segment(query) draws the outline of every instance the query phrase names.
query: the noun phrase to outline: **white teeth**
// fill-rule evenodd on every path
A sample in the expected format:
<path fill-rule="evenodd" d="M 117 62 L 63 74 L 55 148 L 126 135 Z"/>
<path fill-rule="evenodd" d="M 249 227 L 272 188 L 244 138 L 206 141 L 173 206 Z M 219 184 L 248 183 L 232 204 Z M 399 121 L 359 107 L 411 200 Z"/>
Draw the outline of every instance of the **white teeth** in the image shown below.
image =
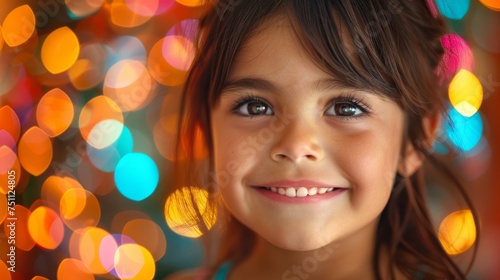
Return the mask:
<path fill-rule="evenodd" d="M 318 189 L 316 187 L 312 187 L 314 188 L 309 189 L 308 195 L 312 196 L 313 195 L 317 194 Z"/>
<path fill-rule="evenodd" d="M 295 197 L 296 195 L 296 190 L 293 188 L 287 188 L 286 191 L 286 196 L 291 197 Z"/>
<path fill-rule="evenodd" d="M 272 187 L 268 187 L 265 189 L 275 192 L 279 193 L 281 195 L 289 197 L 303 197 L 317 195 L 322 194 L 333 191 L 336 188 L 330 187 L 332 188 L 321 188 L 313 187 L 309 189 L 305 187 L 294 188 L 290 187 L 291 188 Z"/>
<path fill-rule="evenodd" d="M 304 187 L 300 187 L 296 192 L 296 196 L 299 197 L 304 197 L 308 195 L 308 190 Z"/>

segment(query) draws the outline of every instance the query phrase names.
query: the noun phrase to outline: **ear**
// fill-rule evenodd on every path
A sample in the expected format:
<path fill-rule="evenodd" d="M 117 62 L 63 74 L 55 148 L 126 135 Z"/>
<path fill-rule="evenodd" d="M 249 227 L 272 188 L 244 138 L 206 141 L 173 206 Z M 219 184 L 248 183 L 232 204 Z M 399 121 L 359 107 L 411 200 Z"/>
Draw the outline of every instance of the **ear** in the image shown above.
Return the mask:
<path fill-rule="evenodd" d="M 398 173 L 405 177 L 411 176 L 417 169 L 421 167 L 425 158 L 419 150 L 414 147 L 411 141 L 407 138 L 403 152 L 404 156 L 400 162 L 398 166 Z M 421 142 L 423 148 L 429 150 L 432 146 L 437 134 L 440 124 L 440 118 L 438 114 L 422 118 L 422 125 L 424 134 L 424 138 Z"/>

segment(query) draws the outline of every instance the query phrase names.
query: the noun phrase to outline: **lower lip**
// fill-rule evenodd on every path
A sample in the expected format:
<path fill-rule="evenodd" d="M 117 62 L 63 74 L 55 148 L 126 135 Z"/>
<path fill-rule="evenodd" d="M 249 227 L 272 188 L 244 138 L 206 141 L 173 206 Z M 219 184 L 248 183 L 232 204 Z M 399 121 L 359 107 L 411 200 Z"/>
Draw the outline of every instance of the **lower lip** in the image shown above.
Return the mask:
<path fill-rule="evenodd" d="M 279 194 L 279 193 L 268 190 L 261 188 L 254 188 L 256 191 L 265 197 L 273 201 L 285 203 L 299 204 L 302 203 L 312 203 L 327 200 L 337 196 L 348 190 L 344 188 L 340 188 L 323 194 L 317 194 L 312 196 L 298 197 L 287 197 L 289 196 Z"/>

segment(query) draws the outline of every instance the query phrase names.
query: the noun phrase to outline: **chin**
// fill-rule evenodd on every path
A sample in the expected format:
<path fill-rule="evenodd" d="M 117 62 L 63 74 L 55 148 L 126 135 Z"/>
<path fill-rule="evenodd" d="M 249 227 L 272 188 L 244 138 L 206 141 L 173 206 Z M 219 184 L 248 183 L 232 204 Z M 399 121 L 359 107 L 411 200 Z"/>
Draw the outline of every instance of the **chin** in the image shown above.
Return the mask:
<path fill-rule="evenodd" d="M 331 243 L 331 240 L 326 240 L 326 238 L 321 238 L 320 236 L 312 237 L 310 233 L 302 235 L 294 234 L 278 234 L 274 233 L 270 238 L 265 238 L 267 242 L 279 248 L 284 250 L 295 251 L 310 251 L 318 249 L 323 247 Z"/>

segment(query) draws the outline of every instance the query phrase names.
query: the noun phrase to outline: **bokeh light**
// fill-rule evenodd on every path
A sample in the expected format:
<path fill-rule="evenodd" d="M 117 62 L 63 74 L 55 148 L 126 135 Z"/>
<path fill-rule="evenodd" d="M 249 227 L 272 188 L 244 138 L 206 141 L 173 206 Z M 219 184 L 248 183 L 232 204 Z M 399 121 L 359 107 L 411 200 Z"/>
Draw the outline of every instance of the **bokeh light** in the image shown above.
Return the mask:
<path fill-rule="evenodd" d="M 113 65 L 123 60 L 131 60 L 138 61 L 144 64 L 146 63 L 147 55 L 146 49 L 144 45 L 141 40 L 136 37 L 132 36 L 120 36 L 115 38 L 110 42 L 106 45 L 106 49 L 108 56 L 108 60 L 105 62 L 109 65 Z"/>
<path fill-rule="evenodd" d="M 40 206 L 35 209 L 31 214 L 28 220 L 28 227 L 30 235 L 37 244 L 43 248 L 48 249 L 53 249 L 57 248 L 62 241 L 64 234 L 64 227 L 62 222 L 60 218 L 56 212 L 50 208 L 44 206 Z"/>
<path fill-rule="evenodd" d="M 469 151 L 475 147 L 479 142 L 482 136 L 483 128 L 483 122 L 481 117 L 479 113 L 474 114 L 470 117 L 466 117 L 460 114 L 456 109 L 452 108 L 448 111 L 449 115 L 450 121 L 446 122 L 445 126 L 445 130 L 447 135 L 451 142 L 455 146 L 460 150 L 465 152 Z"/>
<path fill-rule="evenodd" d="M 85 104 L 81 111 L 79 119 L 79 125 L 80 131 L 83 137 L 89 144 L 93 145 L 97 148 L 101 148 L 106 146 L 99 145 L 96 143 L 101 143 L 100 140 L 108 132 L 105 130 L 93 130 L 94 127 L 100 122 L 107 120 L 115 120 L 123 124 L 123 120 L 124 120 L 122 112 L 116 102 L 105 96 L 101 95 L 94 98 Z M 114 131 L 114 127 L 109 129 Z M 113 123 L 105 123 L 109 125 Z"/>
<path fill-rule="evenodd" d="M 4 146 L 0 146 L 0 179 L 3 182 L 9 182 L 9 176 L 15 176 L 14 181 L 14 187 L 18 184 L 20 178 L 21 172 L 20 164 L 17 156 L 8 146 L 2 145 Z M 9 184 L 4 183 L 0 185 L 0 193 L 5 194 L 9 191 Z"/>
<path fill-rule="evenodd" d="M 84 263 L 76 259 L 67 258 L 61 261 L 58 268 L 57 273 L 57 280 L 71 280 L 75 279 L 82 280 L 93 280 L 95 279 L 92 273 Z"/>
<path fill-rule="evenodd" d="M 32 36 L 35 31 L 36 26 L 35 15 L 32 9 L 27 5 L 23 5 L 16 8 L 9 13 L 5 18 L 2 25 L 3 38 L 6 44 L 11 47 L 15 47 L 23 44 Z"/>
<path fill-rule="evenodd" d="M 470 0 L 436 0 L 436 3 L 439 10 L 441 14 L 448 18 L 456 20 L 459 20 L 463 18 L 468 11 L 470 6 Z"/>
<path fill-rule="evenodd" d="M 152 80 L 146 67 L 141 62 L 134 60 L 127 59 L 118 62 L 111 67 L 107 73 L 104 82 L 104 95 L 116 101 L 121 110 L 125 112 L 126 111 L 137 110 L 147 104 L 147 101 L 151 99 L 152 88 L 153 86 Z"/>
<path fill-rule="evenodd" d="M 79 182 L 73 178 L 69 177 L 58 176 L 52 175 L 45 179 L 41 187 L 40 194 L 43 201 L 49 206 L 58 211 L 60 210 L 60 202 L 63 195 L 69 190 L 74 188 L 79 189 L 84 189 Z"/>
<path fill-rule="evenodd" d="M 439 239 L 446 252 L 451 255 L 456 255 L 467 251 L 474 243 L 476 239 L 476 226 L 471 211 L 467 209 L 468 210 L 461 210 L 453 212 L 444 218 L 439 227 Z"/>
<path fill-rule="evenodd" d="M 3 45 L 4 43 L 3 34 L 3 30 L 0 24 L 0 54 L 2 51 Z"/>
<path fill-rule="evenodd" d="M 122 234 L 131 238 L 138 244 L 142 246 L 148 250 L 156 261 L 162 258 L 165 253 L 166 249 L 166 241 L 165 236 L 163 232 L 159 226 L 154 222 L 148 219 L 135 219 L 127 222 L 123 229 Z M 143 233 L 145 232 L 149 233 L 146 235 Z"/>
<path fill-rule="evenodd" d="M 165 59 L 170 65 L 179 70 L 183 71 L 187 71 L 190 67 L 194 57 L 194 46 L 192 42 L 186 38 L 182 36 L 174 35 L 165 37 L 162 43 L 162 54 Z"/>
<path fill-rule="evenodd" d="M 490 9 L 494 10 L 495 11 L 500 11 L 500 1 L 496 0 L 479 0 L 481 3 Z"/>
<path fill-rule="evenodd" d="M 148 250 L 141 246 L 136 244 L 125 244 L 118 247 L 114 259 L 115 268 L 118 275 L 121 279 L 133 279 L 142 280 L 153 279 L 156 269 L 155 261 Z"/>
<path fill-rule="evenodd" d="M 473 54 L 472 50 L 467 42 L 463 38 L 456 34 L 446 34 L 441 38 L 441 42 L 445 52 L 443 56 L 440 70 L 443 71 L 444 78 L 450 78 L 454 76 L 459 70 L 463 69 L 472 72 L 474 68 L 475 63 Z"/>
<path fill-rule="evenodd" d="M 104 0 L 91 0 L 77 1 L 65 0 L 66 8 L 67 6 L 68 11 L 72 13 L 72 15 L 78 18 L 80 18 L 88 16 L 96 12 L 102 7 L 103 3 Z"/>
<path fill-rule="evenodd" d="M 27 130 L 21 138 L 19 142 L 19 159 L 21 164 L 24 169 L 33 175 L 37 176 L 43 173 L 49 167 L 53 154 L 53 149 L 51 141 L 48 135 L 43 130 L 35 126 Z"/>
<path fill-rule="evenodd" d="M 133 139 L 129 129 L 118 122 L 113 120 L 103 121 L 96 125 L 90 135 L 97 135 L 102 134 L 102 136 L 98 138 L 93 136 L 87 145 L 87 153 L 92 164 L 97 168 L 105 172 L 110 172 L 115 170 L 116 166 L 122 157 L 132 152 L 133 146 Z M 96 129 L 101 132 L 93 133 Z"/>
<path fill-rule="evenodd" d="M 180 235 L 192 238 L 196 238 L 203 235 L 203 231 L 201 227 L 205 227 L 209 229 L 215 224 L 217 216 L 216 208 L 209 207 L 210 205 L 208 201 L 209 194 L 206 190 L 195 187 L 184 187 L 181 189 L 176 191 L 170 195 L 168 197 L 165 204 L 165 216 L 167 224 L 172 231 Z M 199 221 L 196 209 L 198 210 L 203 220 Z"/>
<path fill-rule="evenodd" d="M 58 88 L 55 88 L 46 93 L 40 100 L 37 106 L 36 112 L 36 116 L 39 127 L 50 137 L 55 137 L 63 133 L 70 125 L 73 119 L 74 113 L 74 108 L 71 100 L 65 92 Z"/>
<path fill-rule="evenodd" d="M 60 214 L 63 221 L 70 229 L 75 230 L 83 228 L 97 226 L 101 216 L 101 208 L 99 203 L 94 194 L 86 190 L 78 188 L 71 188 L 66 191 L 61 198 L 60 203 Z"/>
<path fill-rule="evenodd" d="M 17 219 L 15 232 L 16 238 L 16 242 L 15 246 L 20 249 L 24 251 L 30 251 L 35 246 L 35 242 L 31 236 L 28 225 L 28 221 L 31 216 L 31 211 L 25 207 L 19 204 L 14 206 L 15 219 Z M 7 237 L 9 235 L 9 228 L 7 227 L 7 223 L 4 223 L 4 231 Z"/>
<path fill-rule="evenodd" d="M 79 90 L 87 90 L 96 87 L 103 79 L 105 75 L 106 62 L 107 56 L 104 47 L 100 44 L 97 43 L 93 44 L 89 44 L 82 46 L 78 59 L 68 71 L 68 75 L 74 87 Z"/>
<path fill-rule="evenodd" d="M 465 69 L 461 69 L 454 77 L 450 83 L 448 90 L 448 95 L 451 103 L 457 111 L 461 114 L 466 117 L 470 117 L 476 113 L 479 109 L 482 103 L 483 97 L 483 91 L 482 86 L 478 78 L 473 74 Z"/>
<path fill-rule="evenodd" d="M 110 12 L 111 22 L 117 26 L 129 28 L 139 26 L 145 23 L 149 20 L 155 15 L 158 8 L 158 0 L 113 0 L 110 7 Z"/>
<path fill-rule="evenodd" d="M 173 58 L 177 63 L 177 65 L 184 67 L 186 63 L 190 63 L 188 53 L 189 55 L 187 40 L 180 36 L 172 36 L 161 39 L 155 43 L 150 52 L 148 58 L 148 68 L 151 75 L 157 82 L 167 86 L 177 86 L 182 84 L 185 80 L 187 76 L 187 72 L 183 70 L 176 68 L 169 63 L 163 53 L 168 53 L 168 51 L 164 51 L 164 49 L 173 46 L 177 52 L 184 55 L 183 57 L 177 59 Z"/>
<path fill-rule="evenodd" d="M 17 150 L 16 145 L 16 143 L 11 135 L 5 130 L 0 130 L 0 147 L 3 146 L 5 146 L 11 149 L 12 150 Z"/>
<path fill-rule="evenodd" d="M 52 33 L 47 36 L 42 46 L 41 53 L 41 58 L 44 65 L 50 73 L 56 74 L 61 73 L 69 69 L 76 61 L 79 55 L 80 49 L 80 44 L 78 39 L 74 32 L 69 27 L 63 27 L 53 31 Z"/>
<path fill-rule="evenodd" d="M 0 194 L 0 224 L 3 222 L 7 214 L 8 204 L 6 195 L 2 194 Z"/>
<path fill-rule="evenodd" d="M 74 239 L 77 243 L 78 251 L 78 255 L 83 263 L 95 274 L 106 274 L 108 271 L 103 265 L 100 258 L 99 251 L 100 245 L 102 241 L 109 233 L 103 229 L 95 227 L 89 227 L 80 232 L 74 231 L 78 235 Z M 75 257 L 72 253 L 72 257 L 75 258 Z"/>
<path fill-rule="evenodd" d="M 116 168 L 114 175 L 116 185 L 121 194 L 130 199 L 136 201 L 140 201 L 150 196 L 156 188 L 159 180 L 159 172 L 156 163 L 147 155 L 140 153 L 129 153 L 120 159 Z"/>
<path fill-rule="evenodd" d="M 203 0 L 175 0 L 179 3 L 186 6 L 191 7 L 195 7 L 203 5 L 206 2 Z"/>
<path fill-rule="evenodd" d="M 21 128 L 19 119 L 16 113 L 11 107 L 6 105 L 0 108 L 0 118 L 3 122 L 0 122 L 0 131 L 5 131 L 10 134 L 15 142 L 19 139 Z"/>
<path fill-rule="evenodd" d="M 0 261 L 0 279 L 7 280 L 12 280 L 10 272 L 7 266 L 4 261 Z"/>

